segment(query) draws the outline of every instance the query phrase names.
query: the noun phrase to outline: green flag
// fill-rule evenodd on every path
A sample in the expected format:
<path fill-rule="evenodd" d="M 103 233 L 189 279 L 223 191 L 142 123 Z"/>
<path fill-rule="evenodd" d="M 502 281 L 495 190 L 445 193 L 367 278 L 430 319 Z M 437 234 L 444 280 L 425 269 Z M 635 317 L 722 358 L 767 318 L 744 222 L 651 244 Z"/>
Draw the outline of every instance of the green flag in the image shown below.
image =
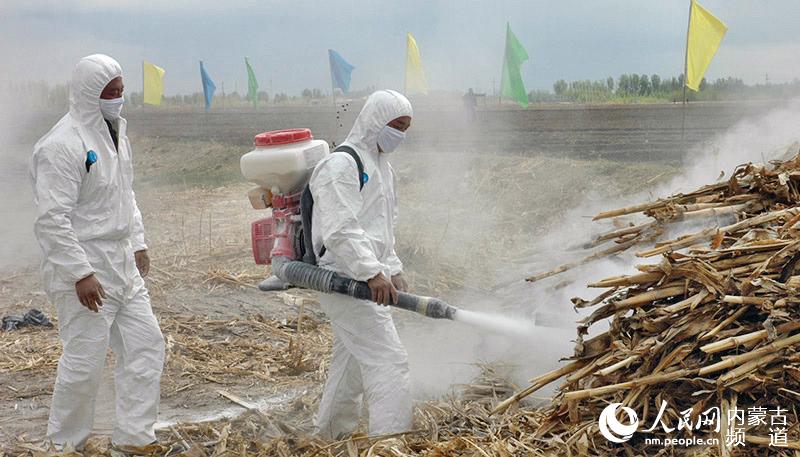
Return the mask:
<path fill-rule="evenodd" d="M 252 103 L 255 108 L 257 106 L 258 94 L 258 84 L 255 75 L 247 57 L 245 57 L 245 61 L 248 75 L 248 98 Z"/>
<path fill-rule="evenodd" d="M 512 31 L 509 24 L 507 24 L 506 46 L 505 51 L 501 82 L 501 95 L 514 99 L 523 107 L 528 107 L 528 98 L 526 90 L 523 83 L 520 70 L 521 64 L 529 59 L 527 52 Z"/>

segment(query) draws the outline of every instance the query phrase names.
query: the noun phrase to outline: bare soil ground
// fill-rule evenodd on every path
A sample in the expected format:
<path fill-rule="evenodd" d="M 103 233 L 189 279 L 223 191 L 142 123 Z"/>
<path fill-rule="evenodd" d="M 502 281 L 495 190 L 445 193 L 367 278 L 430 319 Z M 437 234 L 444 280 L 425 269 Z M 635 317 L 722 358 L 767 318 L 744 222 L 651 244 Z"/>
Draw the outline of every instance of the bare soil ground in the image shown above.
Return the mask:
<path fill-rule="evenodd" d="M 128 116 L 136 156 L 137 196 L 145 219 L 154 269 L 146 281 L 169 348 L 162 386 L 162 419 L 167 422 L 199 420 L 224 412 L 244 411 L 231 398 L 244 399 L 302 429 L 308 426 L 324 379 L 330 335 L 324 316 L 318 310 L 314 293 L 295 290 L 267 295 L 253 287 L 268 271 L 252 263 L 248 225 L 261 215 L 250 208 L 244 192 L 250 187 L 239 178 L 238 160 L 254 133 L 275 128 L 311 125 L 319 137 L 343 137 L 343 130 L 331 122 L 332 110 L 312 109 L 298 112 L 228 113 L 181 113 L 132 111 Z M 415 291 L 448 299 L 462 296 L 466 289 L 490 295 L 497 264 L 527 254 L 524 249 L 589 194 L 613 197 L 660 183 L 677 173 L 687 145 L 674 143 L 680 128 L 680 111 L 670 106 L 577 109 L 573 108 L 520 111 L 482 111 L 476 124 L 464 124 L 460 113 L 419 112 L 407 149 L 392 159 L 399 176 L 402 216 L 397 235 L 399 252 Z M 0 334 L 0 448 L 23 450 L 27 443 L 38 443 L 43 438 L 59 349 L 57 330 L 36 328 Z M 40 291 L 37 269 L 30 261 L 4 262 L 0 279 L 0 314 L 20 314 L 34 306 L 55 320 L 55 311 Z M 707 105 L 693 112 L 692 142 L 705 140 L 742 117 L 764 109 L 760 106 Z M 12 141 L 20 158 L 56 115 L 41 114 L 27 119 L 26 129 Z M 6 173 L 16 186 L 25 187 L 23 162 L 16 160 Z M 414 316 L 397 314 L 401 335 L 414 333 L 409 328 L 425 324 Z M 98 413 L 98 432 L 107 432 L 113 419 L 107 404 Z M 12 207 L 18 219 L 31 216 L 29 206 Z M 342 116 L 344 125 L 353 117 L 351 110 Z M 100 398 L 114 398 L 107 389 Z M 12 214 L 6 205 L 4 218 Z"/>
<path fill-rule="evenodd" d="M 233 202 L 233 196 L 241 196 L 241 185 L 230 189 L 204 190 L 164 194 L 141 192 L 140 200 L 148 228 L 154 270 L 147 279 L 153 305 L 168 344 L 168 358 L 162 383 L 162 420 L 166 422 L 196 420 L 213 416 L 235 404 L 219 396 L 220 389 L 258 402 L 263 401 L 284 407 L 299 399 L 312 404 L 322 379 L 329 333 L 316 309 L 313 294 L 303 291 L 269 295 L 258 291 L 254 285 L 265 276 L 265 268 L 253 265 L 246 237 L 249 218 L 241 198 Z M 11 443 L 22 437 L 37 440 L 43 435 L 60 346 L 56 329 L 31 328 L 2 335 L 3 360 L 0 364 L 3 388 L 0 395 L 0 442 Z M 31 267 L 3 279 L 2 314 L 21 314 L 31 307 L 42 309 L 52 319 L 55 315 L 54 308 L 39 291 L 38 273 Z M 109 432 L 113 421 L 113 409 L 100 401 L 97 432 Z M 113 360 L 110 356 L 101 396 L 113 402 L 112 375 Z M 298 331 L 298 318 L 301 306 L 304 310 Z"/>

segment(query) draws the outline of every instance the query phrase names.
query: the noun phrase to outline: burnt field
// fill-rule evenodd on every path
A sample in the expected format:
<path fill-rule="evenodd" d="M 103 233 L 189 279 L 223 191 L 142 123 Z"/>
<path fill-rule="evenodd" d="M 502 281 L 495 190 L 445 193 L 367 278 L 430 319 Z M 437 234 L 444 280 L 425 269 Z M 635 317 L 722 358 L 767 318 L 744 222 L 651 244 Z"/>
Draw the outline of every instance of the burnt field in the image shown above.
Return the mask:
<path fill-rule="evenodd" d="M 681 105 L 655 105 L 597 106 L 560 106 L 525 110 L 480 108 L 475 122 L 467 122 L 465 114 L 456 108 L 446 110 L 431 106 L 418 106 L 408 140 L 409 148 L 421 151 L 474 152 L 496 154 L 520 154 L 543 153 L 579 159 L 590 159 L 668 161 L 679 159 L 691 144 L 708 140 L 744 118 L 764 112 L 770 105 L 756 104 L 700 104 L 688 106 L 686 112 L 685 142 L 681 138 L 683 115 Z M 348 107 L 337 114 L 333 107 L 305 107 L 301 108 L 269 108 L 257 111 L 224 111 L 208 113 L 188 112 L 179 114 L 151 109 L 127 112 L 132 134 L 151 137 L 204 139 L 245 146 L 250 144 L 253 134 L 268 130 L 309 126 L 318 138 L 339 141 L 345 136 L 357 112 L 357 107 Z"/>
<path fill-rule="evenodd" d="M 672 161 L 682 158 L 691 145 L 709 140 L 743 119 L 761 114 L 774 107 L 775 103 L 698 103 L 688 105 L 684 116 L 681 104 L 591 106 L 567 105 L 536 107 L 526 110 L 492 106 L 480 106 L 475 121 L 468 123 L 466 114 L 456 106 L 437 106 L 418 104 L 407 144 L 409 148 L 421 152 L 461 152 L 495 154 L 543 154 L 578 159 L 596 159 L 638 161 Z M 124 115 L 129 120 L 129 136 L 176 140 L 211 141 L 228 145 L 246 147 L 251 144 L 253 135 L 262 131 L 298 127 L 310 127 L 316 137 L 339 142 L 345 136 L 360 107 L 354 103 L 345 107 L 322 106 L 278 107 L 270 106 L 253 109 L 215 109 L 208 113 L 189 108 L 179 110 L 167 107 L 126 108 Z M 11 125 L 23 123 L 37 127 L 15 129 L 21 134 L 20 143 L 32 143 L 61 115 L 57 113 L 38 113 L 29 118 L 10 119 Z"/>

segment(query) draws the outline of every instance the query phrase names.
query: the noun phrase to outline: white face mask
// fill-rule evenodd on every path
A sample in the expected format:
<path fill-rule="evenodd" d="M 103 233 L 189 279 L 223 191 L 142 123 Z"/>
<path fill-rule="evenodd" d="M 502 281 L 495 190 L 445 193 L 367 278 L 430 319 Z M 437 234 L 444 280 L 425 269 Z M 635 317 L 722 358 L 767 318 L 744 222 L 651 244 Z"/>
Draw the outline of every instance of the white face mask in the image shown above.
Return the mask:
<path fill-rule="evenodd" d="M 405 132 L 403 132 L 387 125 L 382 128 L 377 137 L 377 143 L 383 153 L 391 153 L 402 143 L 406 136 Z"/>
<path fill-rule="evenodd" d="M 100 110 L 104 118 L 110 121 L 117 120 L 120 116 L 124 101 L 124 97 L 120 97 L 113 99 L 100 99 Z"/>

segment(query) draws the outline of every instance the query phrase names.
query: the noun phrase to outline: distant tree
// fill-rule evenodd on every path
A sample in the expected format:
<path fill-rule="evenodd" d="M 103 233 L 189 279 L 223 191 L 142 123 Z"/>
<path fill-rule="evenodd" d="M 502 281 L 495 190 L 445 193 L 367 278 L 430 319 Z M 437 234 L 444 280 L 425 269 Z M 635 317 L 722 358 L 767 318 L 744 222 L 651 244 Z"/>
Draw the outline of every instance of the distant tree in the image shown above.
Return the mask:
<path fill-rule="evenodd" d="M 712 90 L 721 91 L 740 92 L 744 91 L 746 87 L 742 79 L 736 78 L 728 77 L 726 78 L 718 79 L 711 83 L 710 86 Z M 797 84 L 797 82 L 793 82 L 792 84 Z"/>
<path fill-rule="evenodd" d="M 48 95 L 48 99 L 47 104 L 52 107 L 63 107 L 67 108 L 69 105 L 69 90 L 67 84 L 57 84 L 49 90 Z"/>
<path fill-rule="evenodd" d="M 651 89 L 650 80 L 649 76 L 642 74 L 639 78 L 639 89 L 638 94 L 642 96 L 648 95 L 651 93 Z"/>
<path fill-rule="evenodd" d="M 639 75 L 638 75 L 634 73 L 630 77 L 630 87 L 629 94 L 631 95 L 635 95 L 639 94 L 640 79 Z"/>
<path fill-rule="evenodd" d="M 307 88 L 303 90 L 301 94 L 303 98 L 312 98 L 312 91 L 309 89 Z"/>
<path fill-rule="evenodd" d="M 550 102 L 554 101 L 554 95 L 548 91 L 544 90 L 533 90 L 528 93 L 528 98 L 529 102 L 534 103 L 539 103 Z"/>
<path fill-rule="evenodd" d="M 596 82 L 595 80 L 595 85 L 600 89 L 598 90 L 606 91 L 613 90 L 613 87 L 609 88 L 607 84 L 609 82 L 606 80 L 597 80 Z M 613 84 L 613 79 L 611 80 L 612 84 Z"/>
<path fill-rule="evenodd" d="M 612 93 L 620 97 L 652 97 L 675 102 L 681 99 L 684 76 L 680 75 L 663 78 L 656 74 L 651 75 L 621 74 L 615 85 L 613 77 L 603 80 L 578 80 L 570 81 L 558 80 L 553 85 L 553 92 L 541 91 L 533 91 L 528 94 L 530 102 L 542 102 L 552 100 L 569 100 L 583 103 L 609 100 Z M 726 77 L 711 81 L 703 79 L 700 84 L 700 91 L 687 91 L 688 100 L 739 100 L 772 98 L 773 99 L 786 99 L 800 96 L 800 78 L 795 78 L 792 82 L 780 83 L 747 85 L 739 78 Z"/>
<path fill-rule="evenodd" d="M 626 74 L 620 74 L 619 81 L 617 87 L 617 94 L 621 96 L 628 95 L 630 87 L 630 77 Z"/>
<path fill-rule="evenodd" d="M 263 91 L 259 91 L 257 94 L 257 100 L 266 103 L 270 102 L 269 101 L 269 96 L 267 92 Z"/>
<path fill-rule="evenodd" d="M 561 79 L 557 81 L 556 81 L 553 86 L 555 94 L 559 96 L 563 96 L 566 92 L 568 88 L 567 82 L 565 80 Z"/>
<path fill-rule="evenodd" d="M 133 106 L 141 106 L 143 103 L 143 94 L 140 92 L 133 92 L 129 94 L 129 97 L 127 101 L 128 102 Z"/>
<path fill-rule="evenodd" d="M 656 93 L 661 91 L 661 79 L 659 75 L 655 74 L 654 74 L 650 77 L 652 92 Z"/>

